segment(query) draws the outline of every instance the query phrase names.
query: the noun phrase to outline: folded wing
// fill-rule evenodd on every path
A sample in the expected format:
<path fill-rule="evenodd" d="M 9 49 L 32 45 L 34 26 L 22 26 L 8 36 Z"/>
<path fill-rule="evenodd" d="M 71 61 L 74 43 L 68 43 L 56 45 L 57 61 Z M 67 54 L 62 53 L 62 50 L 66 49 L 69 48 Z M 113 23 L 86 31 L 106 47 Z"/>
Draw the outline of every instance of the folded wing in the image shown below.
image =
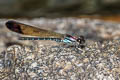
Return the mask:
<path fill-rule="evenodd" d="M 53 38 L 64 38 L 64 34 L 62 34 L 50 31 L 38 28 L 28 25 L 24 24 L 14 21 L 10 21 L 6 22 L 6 25 L 9 30 L 10 28 L 10 30 L 24 35 L 37 36 L 45 38 L 50 38 L 48 37 Z"/>

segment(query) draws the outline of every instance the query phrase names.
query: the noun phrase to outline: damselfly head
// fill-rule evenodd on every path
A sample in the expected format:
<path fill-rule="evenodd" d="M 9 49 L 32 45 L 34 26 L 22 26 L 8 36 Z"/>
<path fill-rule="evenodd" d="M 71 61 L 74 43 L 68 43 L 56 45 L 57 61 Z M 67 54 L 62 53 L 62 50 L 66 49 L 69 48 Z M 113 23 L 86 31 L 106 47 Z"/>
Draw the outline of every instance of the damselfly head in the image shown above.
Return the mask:
<path fill-rule="evenodd" d="M 76 41 L 79 43 L 78 47 L 83 48 L 85 47 L 85 41 L 84 36 L 79 36 L 81 37 L 78 37 Z"/>
<path fill-rule="evenodd" d="M 80 44 L 84 44 L 85 42 L 84 36 L 81 36 L 77 38 L 77 42 Z"/>

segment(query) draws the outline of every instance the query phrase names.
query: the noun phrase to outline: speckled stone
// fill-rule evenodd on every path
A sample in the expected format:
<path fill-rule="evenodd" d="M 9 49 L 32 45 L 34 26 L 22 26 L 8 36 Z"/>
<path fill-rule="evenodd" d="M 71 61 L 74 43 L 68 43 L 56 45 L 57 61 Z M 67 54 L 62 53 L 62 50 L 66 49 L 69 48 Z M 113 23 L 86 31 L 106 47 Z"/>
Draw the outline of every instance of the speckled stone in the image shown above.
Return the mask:
<path fill-rule="evenodd" d="M 111 23 L 107 23 L 94 20 L 84 19 L 69 18 L 57 19 L 46 19 L 42 18 L 39 20 L 40 19 L 26 20 L 17 20 L 26 23 L 32 24 L 38 26 L 42 26 L 46 29 L 49 24 L 49 28 L 50 28 L 59 32 L 73 34 L 78 34 L 78 36 L 82 34 L 85 36 L 86 40 L 85 48 L 79 48 L 74 46 L 72 47 L 67 47 L 63 44 L 49 41 L 21 41 L 17 40 L 17 37 L 22 36 L 22 35 L 17 34 L 7 30 L 5 27 L 2 27 L 0 31 L 0 37 L 2 37 L 0 41 L 2 42 L 2 46 L 4 46 L 4 50 L 1 50 L 0 57 L 0 79 L 7 80 L 25 80 L 23 79 L 32 80 L 30 79 L 37 80 L 59 80 L 57 79 L 64 80 L 115 80 L 119 80 L 120 78 L 120 42 L 119 37 L 117 34 L 118 39 L 113 36 L 108 39 L 101 35 L 112 34 L 116 31 L 119 33 L 120 27 L 119 29 L 119 24 L 114 23 L 114 25 Z M 102 29 L 97 29 L 101 26 Z M 5 23 L 4 19 L 2 23 Z M 56 26 L 58 28 L 53 28 Z M 114 32 L 110 31 L 112 29 Z"/>
<path fill-rule="evenodd" d="M 1 53 L 1 57 L 2 56 L 4 57 L 0 59 L 0 65 L 1 65 L 0 69 L 1 75 L 0 75 L 2 80 L 2 78 L 11 79 L 26 79 L 24 78 L 31 79 L 47 79 L 51 80 L 58 79 L 71 79 L 75 80 L 82 79 L 88 79 L 92 80 L 99 79 L 108 79 L 110 80 L 115 79 L 119 79 L 120 77 L 120 57 L 117 56 L 116 52 L 119 51 L 120 40 L 116 40 L 112 41 L 108 41 L 103 43 L 104 47 L 99 47 L 97 42 L 90 46 L 86 45 L 86 47 L 82 49 L 80 49 L 82 53 L 78 53 L 78 50 L 75 49 L 75 47 L 70 48 L 66 48 L 59 46 L 39 46 L 37 50 L 39 50 L 40 51 L 36 51 L 35 45 L 31 47 L 27 46 L 24 46 L 14 45 L 8 48 L 6 52 Z M 61 49 L 58 48 L 62 47 L 61 48 Z"/>

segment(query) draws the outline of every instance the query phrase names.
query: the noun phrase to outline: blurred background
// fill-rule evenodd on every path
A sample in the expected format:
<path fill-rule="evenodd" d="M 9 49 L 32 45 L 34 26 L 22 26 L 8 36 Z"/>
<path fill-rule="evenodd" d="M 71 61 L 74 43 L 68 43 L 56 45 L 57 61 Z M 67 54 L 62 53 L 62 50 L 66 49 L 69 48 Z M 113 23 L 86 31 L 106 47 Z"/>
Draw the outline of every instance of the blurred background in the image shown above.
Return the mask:
<path fill-rule="evenodd" d="M 5 23 L 9 20 L 15 20 L 20 22 L 23 23 L 45 29 L 50 30 L 61 33 L 68 34 L 75 36 L 77 36 L 77 37 L 81 35 L 85 36 L 86 40 L 94 41 L 98 41 L 102 43 L 103 41 L 108 40 L 119 39 L 120 35 L 120 31 L 119 33 L 120 27 L 119 23 L 120 21 L 120 0 L 0 0 L 0 38 L 0 44 L 1 48 L 2 48 L 11 43 L 18 42 L 17 37 L 22 35 L 20 35 L 9 30 L 5 27 Z"/>
<path fill-rule="evenodd" d="M 120 11 L 119 8 L 120 10 L 120 0 L 38 0 L 40 1 L 36 0 L 0 0 L 0 14 L 1 18 L 5 17 L 6 18 L 23 18 L 23 17 L 27 18 L 50 17 L 64 17 L 71 16 L 69 17 L 73 16 L 88 15 L 114 15 L 112 14 L 117 15 L 119 15 Z"/>

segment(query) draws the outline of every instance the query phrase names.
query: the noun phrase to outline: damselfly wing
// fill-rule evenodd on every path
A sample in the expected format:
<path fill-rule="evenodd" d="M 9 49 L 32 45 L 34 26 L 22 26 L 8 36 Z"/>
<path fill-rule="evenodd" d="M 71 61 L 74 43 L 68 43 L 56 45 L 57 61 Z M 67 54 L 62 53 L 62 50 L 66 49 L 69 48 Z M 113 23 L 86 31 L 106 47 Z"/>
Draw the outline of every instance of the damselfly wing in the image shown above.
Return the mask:
<path fill-rule="evenodd" d="M 64 36 L 65 35 L 54 32 L 42 29 L 28 25 L 14 21 L 10 21 L 6 22 L 6 25 L 9 30 L 10 28 L 10 30 L 21 34 L 33 36 L 38 36 L 46 38 L 50 37 L 51 38 L 63 38 Z"/>

